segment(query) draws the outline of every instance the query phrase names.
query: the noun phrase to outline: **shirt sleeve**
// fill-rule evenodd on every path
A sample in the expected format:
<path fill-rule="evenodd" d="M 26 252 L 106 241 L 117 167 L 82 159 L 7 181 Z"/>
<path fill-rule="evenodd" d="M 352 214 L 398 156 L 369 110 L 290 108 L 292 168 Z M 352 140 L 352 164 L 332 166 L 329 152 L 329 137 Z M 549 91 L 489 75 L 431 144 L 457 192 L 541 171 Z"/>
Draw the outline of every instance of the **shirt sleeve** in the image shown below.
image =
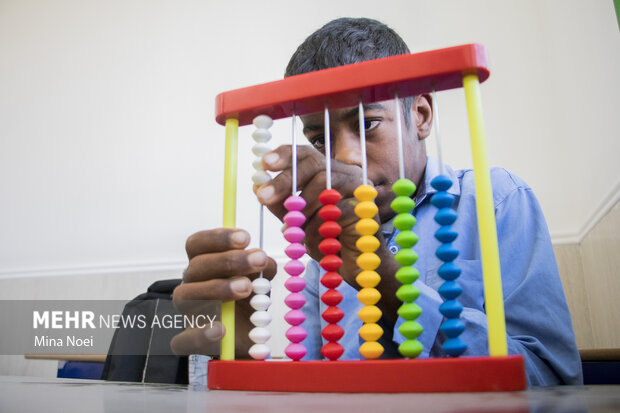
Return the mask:
<path fill-rule="evenodd" d="M 496 205 L 496 221 L 502 277 L 508 351 L 509 354 L 520 354 L 524 356 L 528 384 L 534 386 L 542 386 L 560 384 L 582 384 L 581 364 L 576 345 L 569 311 L 565 299 L 548 230 L 540 206 L 531 189 L 524 185 L 517 185 L 514 189 Z M 469 346 L 468 354 L 488 354 L 487 323 L 486 314 L 473 308 L 465 308 L 461 316 L 466 321 L 466 329 L 462 336 Z"/>
<path fill-rule="evenodd" d="M 501 267 L 509 354 L 524 354 L 528 380 L 531 385 L 582 384 L 581 364 L 575 341 L 570 314 L 566 302 L 547 226 L 538 201 L 529 187 L 518 185 L 496 208 L 496 215 Z M 472 326 L 470 334 L 476 334 L 476 329 L 486 329 L 486 316 Z"/>

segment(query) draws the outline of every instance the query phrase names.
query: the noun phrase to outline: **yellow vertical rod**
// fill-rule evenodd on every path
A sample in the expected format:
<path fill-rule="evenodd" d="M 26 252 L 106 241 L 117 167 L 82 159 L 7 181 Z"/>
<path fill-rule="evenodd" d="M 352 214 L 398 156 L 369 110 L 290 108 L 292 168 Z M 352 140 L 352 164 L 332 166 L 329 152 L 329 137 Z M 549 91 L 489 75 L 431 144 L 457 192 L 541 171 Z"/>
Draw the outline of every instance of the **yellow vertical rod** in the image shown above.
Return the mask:
<path fill-rule="evenodd" d="M 226 125 L 224 181 L 223 222 L 223 228 L 234 228 L 236 225 L 236 200 L 237 178 L 238 140 L 238 119 L 231 118 L 226 120 Z M 222 338 L 220 360 L 234 360 L 235 356 L 235 301 L 230 301 L 222 303 L 222 322 L 226 330 L 225 336 Z"/>
<path fill-rule="evenodd" d="M 476 202 L 483 273 L 486 312 L 488 320 L 488 336 L 490 356 L 507 356 L 507 349 L 506 332 L 497 235 L 494 206 L 487 152 L 485 133 L 483 122 L 482 109 L 478 75 L 474 74 L 468 74 L 463 77 L 463 82 L 467 107 L 475 176 Z"/>

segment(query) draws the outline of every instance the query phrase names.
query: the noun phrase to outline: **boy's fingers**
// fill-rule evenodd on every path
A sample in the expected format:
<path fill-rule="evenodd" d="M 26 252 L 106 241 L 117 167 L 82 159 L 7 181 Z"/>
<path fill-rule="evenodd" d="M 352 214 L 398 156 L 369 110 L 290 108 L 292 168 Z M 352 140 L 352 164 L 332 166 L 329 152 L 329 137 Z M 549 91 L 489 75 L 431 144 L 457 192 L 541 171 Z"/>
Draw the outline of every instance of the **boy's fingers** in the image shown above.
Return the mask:
<path fill-rule="evenodd" d="M 269 267 L 272 261 L 261 249 L 251 249 L 249 250 L 233 250 L 216 253 L 198 255 L 189 260 L 189 264 L 183 275 L 184 282 L 196 282 L 219 278 L 228 278 L 238 276 L 246 276 L 266 270 L 271 270 Z"/>
<path fill-rule="evenodd" d="M 171 349 L 176 355 L 183 356 L 193 354 L 216 355 L 219 349 L 220 342 L 225 333 L 225 327 L 219 322 L 214 322 L 212 326 L 207 326 L 203 328 L 189 328 L 172 338 L 170 345 Z"/>
<path fill-rule="evenodd" d="M 248 297 L 252 291 L 251 281 L 248 277 L 242 276 L 229 279 L 215 279 L 201 282 L 183 283 L 176 287 L 173 293 L 173 299 L 179 311 L 184 312 L 183 306 L 183 302 L 189 302 L 197 300 L 209 300 L 232 301 L 243 299 Z"/>
<path fill-rule="evenodd" d="M 246 248 L 250 241 L 250 236 L 246 231 L 239 229 L 219 228 L 216 229 L 201 231 L 194 234 L 189 237 L 186 242 L 186 252 L 190 260 L 198 255 Z"/>

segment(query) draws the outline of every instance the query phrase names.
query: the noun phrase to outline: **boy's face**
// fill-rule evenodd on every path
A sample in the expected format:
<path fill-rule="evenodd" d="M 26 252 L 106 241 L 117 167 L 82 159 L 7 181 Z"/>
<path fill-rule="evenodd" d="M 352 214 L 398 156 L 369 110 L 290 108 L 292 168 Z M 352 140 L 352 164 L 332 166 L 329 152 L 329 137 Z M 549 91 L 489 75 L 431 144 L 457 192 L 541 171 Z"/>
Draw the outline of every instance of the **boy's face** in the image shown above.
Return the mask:
<path fill-rule="evenodd" d="M 396 106 L 393 100 L 364 105 L 368 178 L 378 192 L 376 202 L 382 223 L 388 221 L 394 214 L 389 205 L 394 197 L 391 188 L 393 183 L 399 178 L 397 115 L 401 117 L 405 166 L 405 176 L 419 186 L 423 176 L 426 163 L 426 153 L 424 139 L 429 135 L 432 121 L 432 114 L 429 96 L 417 96 L 411 108 L 411 121 L 406 125 L 401 111 L 396 114 Z M 347 164 L 361 166 L 362 162 L 360 145 L 358 107 L 330 110 L 331 157 L 337 161 Z M 324 127 L 324 116 L 322 112 L 301 117 L 304 127 L 304 134 L 310 143 L 321 152 L 325 154 Z"/>

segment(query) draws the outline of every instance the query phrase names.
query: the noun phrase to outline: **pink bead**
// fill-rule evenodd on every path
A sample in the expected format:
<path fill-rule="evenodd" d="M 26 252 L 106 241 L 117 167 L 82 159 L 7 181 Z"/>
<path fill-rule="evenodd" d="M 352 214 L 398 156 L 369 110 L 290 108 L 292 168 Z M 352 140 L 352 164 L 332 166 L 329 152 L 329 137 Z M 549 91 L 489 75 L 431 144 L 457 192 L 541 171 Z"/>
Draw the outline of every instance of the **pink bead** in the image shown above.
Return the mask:
<path fill-rule="evenodd" d="M 287 346 L 285 350 L 285 354 L 290 358 L 295 361 L 297 361 L 301 359 L 305 356 L 307 350 L 306 349 L 303 345 L 296 343 L 292 343 Z"/>
<path fill-rule="evenodd" d="M 287 312 L 284 317 L 285 321 L 289 324 L 294 326 L 299 325 L 304 321 L 305 321 L 305 316 L 304 314 L 301 310 L 295 309 Z"/>
<path fill-rule="evenodd" d="M 292 226 L 294 227 L 288 227 L 283 233 L 285 239 L 289 242 L 294 243 L 298 243 L 302 241 L 305 235 L 305 231 L 300 228 L 296 226 Z"/>
<path fill-rule="evenodd" d="M 285 336 L 293 343 L 299 343 L 303 341 L 307 336 L 307 332 L 306 331 L 303 327 L 297 326 L 292 326 L 286 331 Z"/>
<path fill-rule="evenodd" d="M 290 211 L 301 211 L 306 205 L 306 201 L 301 197 L 292 195 L 287 198 L 284 203 L 285 208 Z"/>
<path fill-rule="evenodd" d="M 302 291 L 305 287 L 306 283 L 304 279 L 300 277 L 296 276 L 297 277 L 290 277 L 286 280 L 284 285 L 288 291 L 294 292 L 298 292 Z"/>
<path fill-rule="evenodd" d="M 305 254 L 306 250 L 304 246 L 302 244 L 298 243 L 291 243 L 285 250 L 285 254 L 290 258 L 296 260 L 300 258 Z"/>
<path fill-rule="evenodd" d="M 304 296 L 302 294 L 298 293 L 291 293 L 284 299 L 285 303 L 289 308 L 296 309 L 300 309 L 305 304 L 306 300 Z"/>
<path fill-rule="evenodd" d="M 303 272 L 305 268 L 303 263 L 297 260 L 293 260 L 288 262 L 284 265 L 284 269 L 286 273 L 292 276 L 297 276 Z"/>
<path fill-rule="evenodd" d="M 284 217 L 283 219 L 284 223 L 288 225 L 290 227 L 299 227 L 305 223 L 306 219 L 302 212 L 298 211 L 289 211 Z"/>

